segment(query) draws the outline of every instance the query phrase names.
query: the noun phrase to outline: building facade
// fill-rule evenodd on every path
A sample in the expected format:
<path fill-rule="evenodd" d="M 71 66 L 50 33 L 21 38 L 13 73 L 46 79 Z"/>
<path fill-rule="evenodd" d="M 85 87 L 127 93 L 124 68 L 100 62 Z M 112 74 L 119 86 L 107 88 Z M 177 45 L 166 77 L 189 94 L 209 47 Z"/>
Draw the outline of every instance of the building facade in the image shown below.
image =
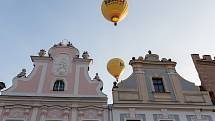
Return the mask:
<path fill-rule="evenodd" d="M 60 43 L 50 48 L 47 55 L 45 50 L 40 50 L 37 56 L 30 56 L 34 66 L 32 71 L 27 77 L 25 68 L 13 79 L 13 85 L 0 93 L 0 121 L 215 121 L 215 108 L 211 101 L 208 91 L 200 91 L 199 87 L 181 77 L 175 70 L 176 62 L 164 58 L 160 60 L 158 55 L 149 52 L 144 58 L 140 56 L 137 60 L 133 57 L 129 64 L 133 67 L 133 72 L 130 77 L 113 86 L 113 104 L 107 104 L 107 97 L 102 91 L 104 84 L 97 73 L 93 79 L 90 78 L 88 73 L 89 69 L 89 65 L 91 61 L 87 52 L 84 52 L 80 58 L 78 48 L 76 48 L 70 43 Z"/>
<path fill-rule="evenodd" d="M 215 60 L 212 60 L 211 56 L 209 55 L 203 55 L 203 58 L 200 58 L 199 54 L 193 54 L 191 55 L 196 69 L 197 71 L 201 82 L 202 90 L 206 90 L 209 91 L 211 97 L 212 99 L 212 101 L 215 105 Z"/>
<path fill-rule="evenodd" d="M 119 87 L 113 89 L 113 103 L 112 107 L 113 113 L 113 121 L 214 121 L 215 119 L 214 107 L 210 99 L 209 95 L 207 91 L 200 91 L 199 87 L 181 77 L 175 70 L 176 62 L 174 62 L 169 59 L 163 58 L 160 60 L 158 55 L 149 52 L 144 58 L 140 56 L 137 60 L 133 57 L 129 64 L 133 67 L 133 73 L 126 79 L 122 81 L 117 85 Z"/>
<path fill-rule="evenodd" d="M 91 79 L 88 74 L 89 65 L 92 60 L 93 59 L 89 59 L 89 56 L 87 52 L 83 53 L 82 57 L 79 57 L 79 52 L 71 43 L 65 44 L 61 43 L 53 46 L 48 52 L 48 56 L 45 56 L 45 50 L 41 50 L 38 56 L 31 56 L 31 59 L 34 65 L 33 71 L 26 77 L 26 70 L 24 69 L 13 79 L 13 83 L 11 87 L 2 92 L 2 94 L 0 97 L 0 121 L 106 121 L 108 116 L 107 115 L 107 96 L 101 91 L 103 87 L 102 81 L 96 73 L 95 79 Z"/>

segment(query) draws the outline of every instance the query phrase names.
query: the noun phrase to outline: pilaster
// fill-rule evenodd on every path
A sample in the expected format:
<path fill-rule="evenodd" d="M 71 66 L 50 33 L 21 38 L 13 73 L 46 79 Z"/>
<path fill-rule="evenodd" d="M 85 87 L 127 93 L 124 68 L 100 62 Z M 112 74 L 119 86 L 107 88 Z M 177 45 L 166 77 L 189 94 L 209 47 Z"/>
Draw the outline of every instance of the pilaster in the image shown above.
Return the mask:
<path fill-rule="evenodd" d="M 40 121 L 45 121 L 46 116 L 47 114 L 47 110 L 43 109 L 41 113 Z"/>
<path fill-rule="evenodd" d="M 36 121 L 36 119 L 38 112 L 38 108 L 36 107 L 34 108 L 33 108 L 31 117 L 31 121 Z"/>
<path fill-rule="evenodd" d="M 72 117 L 71 121 L 77 121 L 77 107 L 79 106 L 75 105 L 72 105 Z"/>

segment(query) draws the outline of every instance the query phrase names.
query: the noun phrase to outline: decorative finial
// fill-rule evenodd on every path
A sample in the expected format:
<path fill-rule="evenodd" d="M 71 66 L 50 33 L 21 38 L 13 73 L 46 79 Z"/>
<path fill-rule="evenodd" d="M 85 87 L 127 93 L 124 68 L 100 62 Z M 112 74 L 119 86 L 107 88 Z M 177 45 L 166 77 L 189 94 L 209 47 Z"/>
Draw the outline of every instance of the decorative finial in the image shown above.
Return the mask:
<path fill-rule="evenodd" d="M 82 55 L 83 59 L 89 59 L 89 55 L 87 51 L 84 51 Z"/>
<path fill-rule="evenodd" d="M 61 40 L 58 44 L 54 44 L 54 47 L 65 46 L 74 47 L 71 42 L 67 39 L 65 39 Z"/>
<path fill-rule="evenodd" d="M 78 55 L 77 53 L 76 58 L 79 58 L 79 54 Z"/>
<path fill-rule="evenodd" d="M 57 45 L 62 46 L 63 44 L 63 42 L 61 42 Z"/>
<path fill-rule="evenodd" d="M 161 62 L 162 61 L 163 62 L 167 62 L 168 60 L 166 58 L 162 58 Z"/>
<path fill-rule="evenodd" d="M 102 81 L 99 76 L 97 72 L 96 75 L 94 78 L 96 80 L 101 82 L 102 84 L 101 88 L 100 86 L 100 91 L 104 90 L 103 89 L 103 85 Z"/>
<path fill-rule="evenodd" d="M 113 81 L 113 88 L 118 88 L 116 80 L 114 83 Z"/>
<path fill-rule="evenodd" d="M 95 74 L 97 75 L 93 78 L 99 81 L 101 81 L 100 77 L 99 77 L 98 73 Z"/>
<path fill-rule="evenodd" d="M 67 46 L 73 47 L 72 43 L 69 41 L 67 42 Z"/>
<path fill-rule="evenodd" d="M 148 61 L 161 61 L 159 59 L 159 55 L 153 53 L 153 55 L 150 49 L 148 52 L 149 53 L 145 55 L 145 60 Z"/>
<path fill-rule="evenodd" d="M 39 53 L 37 54 L 41 57 L 45 56 L 46 52 L 44 49 L 41 49 Z"/>
<path fill-rule="evenodd" d="M 21 72 L 16 76 L 17 78 L 26 77 L 26 69 L 23 68 Z"/>
<path fill-rule="evenodd" d="M 140 56 L 139 55 L 138 60 L 143 60 L 143 58 L 144 57 Z"/>
<path fill-rule="evenodd" d="M 67 43 L 69 42 L 68 39 L 63 39 L 62 42 L 64 43 L 68 42 Z"/>

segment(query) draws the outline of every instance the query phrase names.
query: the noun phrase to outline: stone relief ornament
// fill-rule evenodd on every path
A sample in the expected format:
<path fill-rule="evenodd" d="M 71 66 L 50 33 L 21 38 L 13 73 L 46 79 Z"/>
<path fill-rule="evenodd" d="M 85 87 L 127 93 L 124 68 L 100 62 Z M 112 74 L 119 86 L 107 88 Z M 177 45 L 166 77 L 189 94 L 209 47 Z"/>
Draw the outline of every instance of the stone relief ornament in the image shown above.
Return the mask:
<path fill-rule="evenodd" d="M 66 76 L 68 74 L 70 62 L 69 60 L 69 56 L 65 54 L 61 54 L 59 55 L 55 58 L 54 59 L 53 71 L 54 75 L 59 76 Z"/>
<path fill-rule="evenodd" d="M 84 51 L 82 55 L 83 59 L 89 59 L 89 55 L 87 51 Z"/>
<path fill-rule="evenodd" d="M 42 48 L 38 54 L 40 57 L 44 57 L 46 53 L 47 52 L 43 49 Z"/>
<path fill-rule="evenodd" d="M 59 110 L 53 109 L 55 110 L 52 110 L 48 112 L 48 116 L 46 117 L 53 118 L 57 118 L 62 117 L 62 112 Z"/>
<path fill-rule="evenodd" d="M 103 89 L 103 83 L 98 74 L 97 72 L 96 75 L 94 78 L 94 80 L 95 80 L 99 81 L 100 85 L 100 91 L 104 90 Z"/>
<path fill-rule="evenodd" d="M 95 79 L 98 81 L 102 81 L 101 80 L 97 72 L 96 75 L 94 78 Z"/>
<path fill-rule="evenodd" d="M 10 113 L 9 117 L 14 118 L 23 118 L 24 117 L 24 113 L 23 109 L 19 109 L 15 108 L 16 109 L 12 109 L 10 112 Z"/>
<path fill-rule="evenodd" d="M 84 111 L 84 118 L 91 119 L 96 119 L 97 115 L 98 115 L 98 111 L 93 109 L 89 109 L 89 110 Z"/>

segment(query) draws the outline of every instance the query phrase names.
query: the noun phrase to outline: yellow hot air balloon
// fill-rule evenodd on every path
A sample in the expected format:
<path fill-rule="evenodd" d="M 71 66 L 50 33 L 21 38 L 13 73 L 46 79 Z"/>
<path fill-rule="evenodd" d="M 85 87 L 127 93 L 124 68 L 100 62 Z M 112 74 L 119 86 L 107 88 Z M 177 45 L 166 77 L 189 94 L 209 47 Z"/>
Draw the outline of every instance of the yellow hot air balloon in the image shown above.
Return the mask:
<path fill-rule="evenodd" d="M 119 76 L 124 72 L 125 68 L 125 66 L 124 61 L 118 58 L 114 58 L 110 60 L 109 61 L 107 65 L 107 69 L 110 74 L 115 78 L 116 78 L 116 81 L 118 81 Z"/>
<path fill-rule="evenodd" d="M 128 12 L 128 1 L 126 0 L 103 0 L 102 6 L 101 7 L 103 16 L 108 20 L 114 23 L 115 27 L 117 24 L 117 22 L 119 22 L 125 18 Z"/>

